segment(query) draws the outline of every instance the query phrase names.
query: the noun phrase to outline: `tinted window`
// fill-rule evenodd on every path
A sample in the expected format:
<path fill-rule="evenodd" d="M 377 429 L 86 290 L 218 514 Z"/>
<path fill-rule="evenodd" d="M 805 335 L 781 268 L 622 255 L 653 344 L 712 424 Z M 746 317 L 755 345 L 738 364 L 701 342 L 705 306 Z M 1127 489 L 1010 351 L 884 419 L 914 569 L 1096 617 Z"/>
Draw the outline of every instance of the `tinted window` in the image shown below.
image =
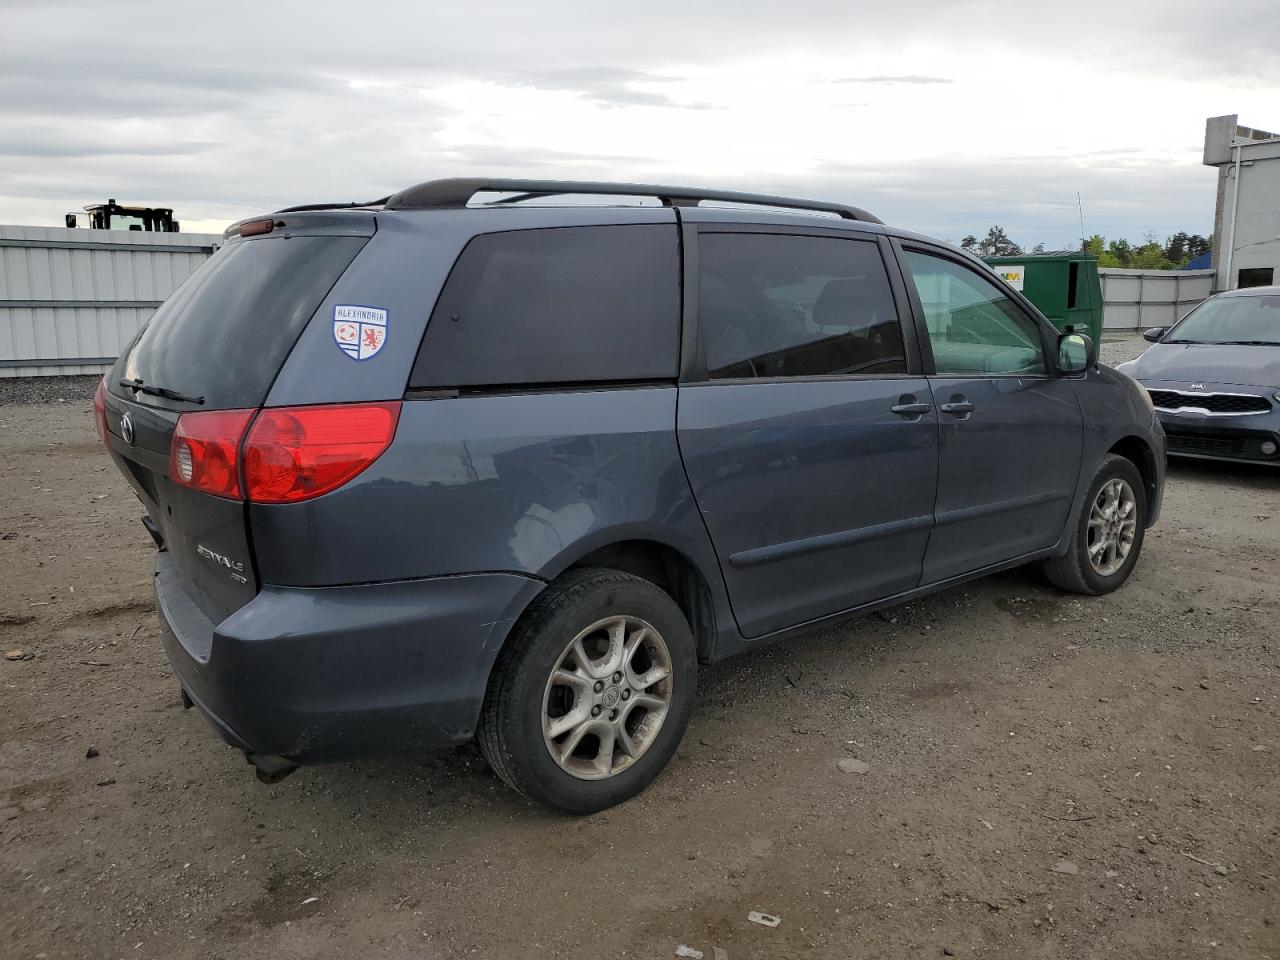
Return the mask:
<path fill-rule="evenodd" d="M 1046 372 L 1043 345 L 1039 325 L 1027 315 L 991 281 L 972 269 L 949 260 L 908 250 L 904 256 L 922 305 L 934 357 L 936 371 L 940 374 L 1042 374 Z"/>
<path fill-rule="evenodd" d="M 900 328 L 884 265 L 876 243 L 867 241 L 784 235 L 723 233 L 699 236 L 698 322 L 709 375 L 711 379 L 906 373 L 905 353 Z"/>
<path fill-rule="evenodd" d="M 301 331 L 328 292 L 365 243 L 366 237 L 294 237 L 231 242 L 207 261 L 162 304 L 126 358 L 121 375 L 128 379 L 140 378 L 147 384 L 205 398 L 206 409 L 259 406 Z M 164 401 L 151 397 L 140 398 L 146 403 L 164 405 Z"/>
<path fill-rule="evenodd" d="M 430 319 L 410 383 L 417 388 L 673 378 L 679 370 L 678 236 L 674 225 L 625 225 L 544 229 L 481 235 L 471 240 L 453 268 Z"/>

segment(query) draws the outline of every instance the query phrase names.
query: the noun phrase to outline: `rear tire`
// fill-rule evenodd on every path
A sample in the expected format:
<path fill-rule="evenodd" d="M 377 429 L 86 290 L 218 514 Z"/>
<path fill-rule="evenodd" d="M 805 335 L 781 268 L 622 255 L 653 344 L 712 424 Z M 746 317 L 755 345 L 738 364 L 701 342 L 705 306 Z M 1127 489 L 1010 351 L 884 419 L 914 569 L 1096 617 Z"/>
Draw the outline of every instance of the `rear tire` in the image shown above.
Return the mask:
<path fill-rule="evenodd" d="M 697 668 L 695 643 L 684 615 L 668 594 L 649 581 L 610 569 L 573 570 L 547 587 L 524 613 L 495 665 L 476 737 L 488 762 L 502 780 L 526 798 L 572 814 L 594 813 L 625 801 L 647 787 L 672 758 L 685 731 L 694 700 Z"/>
<path fill-rule="evenodd" d="M 1052 583 L 1063 590 L 1088 595 L 1101 595 L 1113 591 L 1125 583 L 1137 562 L 1142 548 L 1147 520 L 1146 490 L 1141 474 L 1133 462 L 1121 456 L 1112 454 L 1104 458 L 1074 521 L 1068 550 L 1063 556 L 1050 558 L 1044 564 L 1045 574 Z"/>

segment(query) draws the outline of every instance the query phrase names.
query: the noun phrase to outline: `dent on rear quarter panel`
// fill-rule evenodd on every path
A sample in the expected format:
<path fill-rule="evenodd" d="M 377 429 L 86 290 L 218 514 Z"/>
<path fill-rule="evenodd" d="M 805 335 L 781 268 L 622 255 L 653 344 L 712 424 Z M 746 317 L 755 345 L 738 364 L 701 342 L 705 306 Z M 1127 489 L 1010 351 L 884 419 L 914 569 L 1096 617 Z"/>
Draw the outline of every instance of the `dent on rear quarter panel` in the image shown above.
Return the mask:
<path fill-rule="evenodd" d="M 250 507 L 260 576 L 269 583 L 312 586 L 495 571 L 550 577 L 597 547 L 628 539 L 650 539 L 673 546 L 697 564 L 718 595 L 724 593 L 716 561 L 684 475 L 675 440 L 675 386 L 405 401 L 394 445 L 370 468 L 342 489 L 303 504 Z"/>

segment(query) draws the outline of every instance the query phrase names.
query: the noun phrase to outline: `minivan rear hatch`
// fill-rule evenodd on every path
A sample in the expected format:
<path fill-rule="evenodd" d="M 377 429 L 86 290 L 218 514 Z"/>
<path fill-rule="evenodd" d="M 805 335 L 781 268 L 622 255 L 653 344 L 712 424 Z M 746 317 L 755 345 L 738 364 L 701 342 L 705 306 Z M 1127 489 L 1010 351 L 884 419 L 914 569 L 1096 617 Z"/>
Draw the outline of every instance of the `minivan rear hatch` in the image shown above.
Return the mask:
<path fill-rule="evenodd" d="M 213 255 L 165 302 L 107 375 L 105 405 L 106 442 L 119 466 L 144 503 L 156 538 L 167 551 L 190 598 L 215 624 L 250 600 L 258 591 L 245 502 L 193 490 L 170 479 L 170 452 L 179 417 L 223 410 L 259 409 L 287 356 L 321 302 L 373 233 L 373 215 L 289 215 L 264 236 L 233 240 Z"/>

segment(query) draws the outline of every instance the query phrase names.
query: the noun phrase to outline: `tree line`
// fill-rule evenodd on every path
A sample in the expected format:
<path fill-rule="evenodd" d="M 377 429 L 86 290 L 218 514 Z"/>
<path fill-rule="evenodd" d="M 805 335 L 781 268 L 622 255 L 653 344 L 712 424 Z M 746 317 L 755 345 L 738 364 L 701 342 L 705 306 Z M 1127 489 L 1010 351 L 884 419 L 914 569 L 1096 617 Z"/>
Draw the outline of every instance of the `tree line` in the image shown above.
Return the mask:
<path fill-rule="evenodd" d="M 1081 250 L 1098 258 L 1099 266 L 1138 269 L 1177 269 L 1211 250 L 1211 240 L 1201 235 L 1180 231 L 1162 243 L 1153 233 L 1148 233 L 1140 245 L 1123 238 L 1109 241 L 1096 233 L 1082 244 Z M 1024 256 L 1024 249 L 1012 240 L 1001 226 L 995 225 L 990 228 L 986 237 L 980 240 L 972 234 L 965 236 L 959 244 L 962 248 L 979 256 Z M 1038 243 L 1028 252 L 1033 255 L 1046 253 L 1044 243 Z"/>

